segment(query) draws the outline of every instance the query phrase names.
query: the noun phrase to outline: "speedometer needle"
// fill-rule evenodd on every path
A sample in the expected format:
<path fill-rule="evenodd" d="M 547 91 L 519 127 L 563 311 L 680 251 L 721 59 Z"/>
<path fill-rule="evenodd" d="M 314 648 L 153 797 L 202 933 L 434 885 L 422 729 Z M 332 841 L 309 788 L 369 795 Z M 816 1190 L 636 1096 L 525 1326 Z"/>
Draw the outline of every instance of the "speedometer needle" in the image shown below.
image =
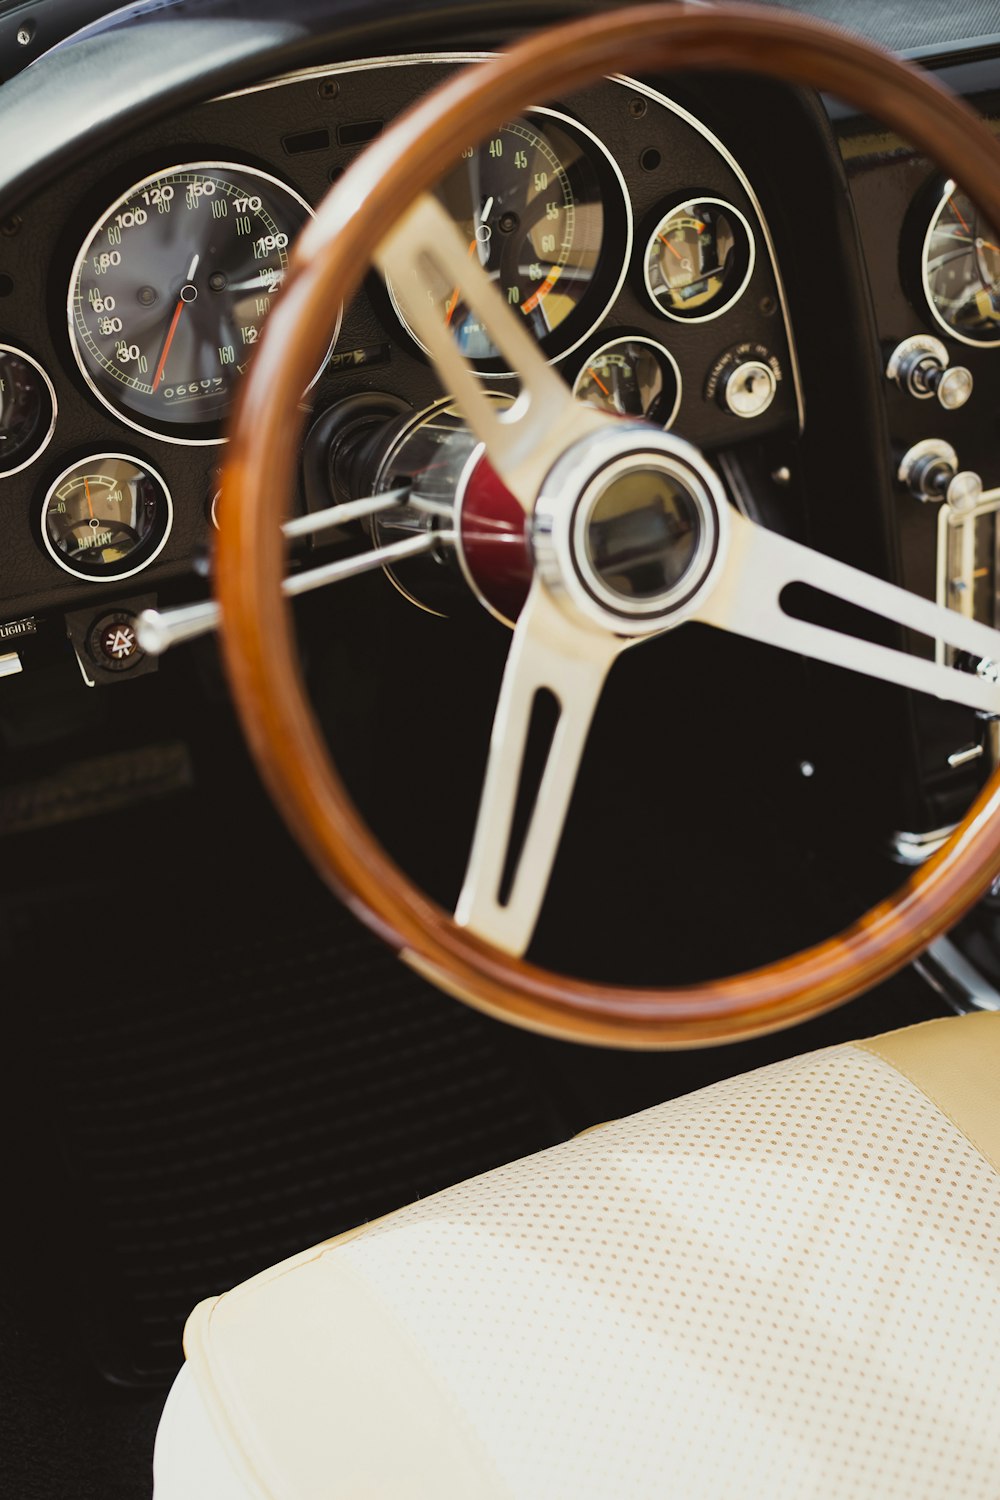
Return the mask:
<path fill-rule="evenodd" d="M 154 393 L 163 377 L 165 366 L 183 309 L 187 302 L 194 299 L 195 288 L 190 287 L 190 295 L 186 298 L 184 293 L 189 290 L 189 285 L 197 269 L 201 256 L 197 253 L 193 258 L 180 293 L 165 340 L 152 384 Z"/>
<path fill-rule="evenodd" d="M 179 298 L 176 305 L 153 380 L 153 390 L 156 390 L 163 376 L 165 366 L 176 331 L 179 320 L 185 304 L 183 299 Z"/>

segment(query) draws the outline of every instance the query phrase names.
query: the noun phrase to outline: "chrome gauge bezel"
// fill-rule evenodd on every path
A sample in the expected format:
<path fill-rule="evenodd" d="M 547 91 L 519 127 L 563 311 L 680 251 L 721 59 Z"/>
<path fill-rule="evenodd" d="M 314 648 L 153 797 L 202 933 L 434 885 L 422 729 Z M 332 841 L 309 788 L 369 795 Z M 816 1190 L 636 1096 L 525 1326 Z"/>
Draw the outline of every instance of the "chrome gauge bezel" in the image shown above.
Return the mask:
<path fill-rule="evenodd" d="M 47 487 L 40 513 L 40 528 L 42 542 L 50 558 L 65 572 L 78 581 L 108 586 L 132 577 L 148 568 L 161 554 L 171 534 L 174 516 L 171 492 L 162 475 L 152 464 L 134 454 L 118 451 L 102 450 L 91 454 L 86 454 L 65 466 Z M 141 469 L 160 485 L 166 508 L 166 519 L 162 535 L 153 550 L 134 567 L 120 572 L 86 573 L 71 566 L 58 552 L 51 542 L 46 521 L 49 505 L 58 488 L 82 465 L 100 465 L 108 460 L 123 461 Z"/>
<path fill-rule="evenodd" d="M 572 395 L 578 399 L 578 386 L 588 367 L 602 355 L 623 345 L 641 344 L 649 347 L 672 368 L 677 393 L 668 418 L 664 423 L 654 423 L 664 431 L 670 430 L 679 412 L 683 391 L 683 381 L 676 358 L 663 343 L 649 335 L 622 332 L 588 352 L 575 377 L 572 386 Z"/>
<path fill-rule="evenodd" d="M 935 321 L 948 337 L 973 348 L 992 348 L 1000 346 L 1000 332 L 995 339 L 975 338 L 958 330 L 944 318 L 936 305 L 929 282 L 928 262 L 931 240 L 947 203 L 959 186 L 955 179 L 949 179 L 944 184 L 926 226 L 921 247 L 920 266 L 920 284 L 925 303 Z"/>
<path fill-rule="evenodd" d="M 118 405 L 100 389 L 87 367 L 75 322 L 76 291 L 82 267 L 94 240 L 115 212 L 142 190 L 181 173 L 240 173 L 267 183 L 286 194 L 302 208 L 310 219 L 315 219 L 315 211 L 305 198 L 286 181 L 272 173 L 244 162 L 228 160 L 199 160 L 167 165 L 140 178 L 110 203 L 92 224 L 82 242 L 73 264 L 67 295 L 66 310 L 69 344 L 76 364 L 90 393 L 119 421 L 133 430 L 153 439 L 187 447 L 213 447 L 225 444 L 229 440 L 221 430 L 212 436 L 189 436 L 166 424 L 157 426 L 149 419 L 145 422 L 126 408 Z M 326 354 L 306 391 L 312 390 L 322 374 L 339 337 L 343 314 L 341 306 Z M 216 423 L 191 423 L 197 427 L 223 425 L 225 416 Z"/>
<path fill-rule="evenodd" d="M 47 448 L 54 434 L 58 413 L 58 401 L 53 383 L 47 372 L 40 362 L 20 347 L 6 343 L 0 343 L 0 353 L 9 353 L 29 365 L 40 375 L 48 394 L 51 406 L 51 416 L 47 430 L 40 441 L 27 458 L 8 469 L 0 466 L 0 478 L 9 478 L 21 472 L 35 462 Z"/>
<path fill-rule="evenodd" d="M 621 233 L 617 216 L 619 210 L 624 230 L 617 273 L 609 276 L 610 290 L 600 305 L 596 305 L 586 324 L 566 347 L 557 346 L 554 353 L 542 348 L 547 361 L 555 366 L 572 354 L 594 334 L 616 301 L 624 284 L 633 253 L 634 227 L 632 203 L 623 172 L 609 148 L 587 125 L 563 112 L 546 106 L 533 106 L 524 110 L 516 117 L 531 120 L 538 117 L 554 120 L 568 134 L 582 137 L 596 153 L 599 160 L 596 168 L 600 177 L 602 166 L 607 170 L 620 195 L 620 205 L 610 205 L 606 200 L 602 203 L 605 225 L 600 258 L 609 253 L 609 224 L 613 233 Z M 503 368 L 501 360 L 491 361 L 469 361 L 473 369 L 485 380 L 516 379 L 516 372 Z M 427 348 L 409 326 L 390 281 L 385 281 L 386 292 L 394 314 L 407 337 L 429 356 Z M 572 312 L 565 322 L 574 318 Z"/>
<path fill-rule="evenodd" d="M 643 248 L 642 271 L 643 284 L 650 304 L 658 315 L 683 326 L 710 322 L 728 312 L 743 296 L 751 280 L 756 262 L 756 239 L 751 225 L 746 215 L 728 200 L 695 190 L 664 206 L 657 213 L 657 218 Z M 682 207 L 700 203 L 707 204 L 722 210 L 740 223 L 747 239 L 747 264 L 739 284 L 728 298 L 718 306 L 705 313 L 686 315 L 669 310 L 656 297 L 650 280 L 649 267 L 650 254 L 662 224 Z"/>

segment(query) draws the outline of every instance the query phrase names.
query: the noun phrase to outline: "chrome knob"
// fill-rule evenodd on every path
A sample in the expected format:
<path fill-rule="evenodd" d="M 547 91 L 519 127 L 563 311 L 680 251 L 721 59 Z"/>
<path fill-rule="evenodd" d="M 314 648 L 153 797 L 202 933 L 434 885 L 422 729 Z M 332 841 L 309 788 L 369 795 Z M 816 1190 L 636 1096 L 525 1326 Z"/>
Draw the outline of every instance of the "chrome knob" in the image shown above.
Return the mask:
<path fill-rule="evenodd" d="M 983 484 L 979 475 L 973 471 L 959 471 L 952 477 L 945 490 L 944 498 L 947 504 L 956 512 L 964 512 L 974 509 L 981 499 L 983 491 Z"/>
<path fill-rule="evenodd" d="M 917 399 L 929 399 L 936 395 L 939 403 L 946 410 L 955 410 L 964 405 L 971 396 L 974 382 L 971 372 L 964 366 L 949 366 L 950 356 L 945 344 L 930 335 L 921 334 L 910 337 L 897 346 L 890 357 L 886 371 L 887 378 L 894 380 L 901 390 Z"/>
<path fill-rule="evenodd" d="M 957 453 L 949 443 L 939 439 L 927 439 L 911 447 L 900 462 L 896 476 L 915 498 L 923 502 L 947 502 L 955 511 L 969 511 L 979 502 L 983 489 L 981 477 L 973 471 L 959 471 Z"/>
<path fill-rule="evenodd" d="M 937 369 L 929 373 L 926 377 L 932 393 L 936 395 L 941 406 L 947 410 L 957 409 L 964 405 L 971 395 L 973 387 L 973 378 L 971 373 L 965 366 L 955 366 L 945 369 Z"/>

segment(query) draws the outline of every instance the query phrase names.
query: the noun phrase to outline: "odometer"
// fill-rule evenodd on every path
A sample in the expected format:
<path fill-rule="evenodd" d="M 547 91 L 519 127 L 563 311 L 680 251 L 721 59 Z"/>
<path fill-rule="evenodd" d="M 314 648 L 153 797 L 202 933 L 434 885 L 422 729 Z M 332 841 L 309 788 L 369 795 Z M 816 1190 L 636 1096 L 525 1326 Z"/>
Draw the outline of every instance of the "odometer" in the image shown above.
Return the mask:
<path fill-rule="evenodd" d="M 287 186 L 257 169 L 226 163 L 192 163 L 144 179 L 115 201 L 92 229 L 77 258 L 69 293 L 68 312 L 71 346 L 85 380 L 102 402 L 137 429 L 180 442 L 217 443 L 239 378 L 286 271 L 292 240 L 311 215 L 309 205 Z"/>
<path fill-rule="evenodd" d="M 470 258 L 476 256 L 508 305 L 524 319 L 549 357 L 557 360 L 577 346 L 600 321 L 620 288 L 631 247 L 631 212 L 620 171 L 603 145 L 582 126 L 548 109 L 539 109 L 505 123 L 476 148 L 468 147 L 436 192 L 466 241 Z M 420 292 L 436 302 L 461 351 L 485 373 L 506 374 L 486 329 L 451 286 L 439 285 L 420 267 Z M 412 335 L 391 281 L 387 287 L 401 321 Z"/>

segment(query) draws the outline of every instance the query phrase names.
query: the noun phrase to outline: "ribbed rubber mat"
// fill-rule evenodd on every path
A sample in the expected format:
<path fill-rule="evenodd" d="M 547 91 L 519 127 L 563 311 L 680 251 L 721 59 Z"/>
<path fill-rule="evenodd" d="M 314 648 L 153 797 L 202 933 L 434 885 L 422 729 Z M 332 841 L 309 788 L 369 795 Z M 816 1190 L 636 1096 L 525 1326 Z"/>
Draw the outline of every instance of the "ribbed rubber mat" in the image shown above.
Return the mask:
<path fill-rule="evenodd" d="M 52 1041 L 62 1104 L 58 1128 L 63 1150 L 93 1231 L 75 1234 L 66 1271 L 79 1279 L 76 1297 L 89 1347 L 108 1376 L 131 1385 L 161 1381 L 178 1367 L 183 1320 L 195 1302 L 312 1243 L 555 1140 L 559 1133 L 507 1054 L 507 1031 L 426 987 L 328 898 L 320 907 L 270 933 L 264 912 L 246 912 L 247 937 L 191 958 L 185 982 L 182 933 L 146 988 L 121 987 L 120 964 L 113 965 L 115 990 L 83 1005 Z"/>
<path fill-rule="evenodd" d="M 0 837 L 8 837 L 91 818 L 99 818 L 146 801 L 190 788 L 192 775 L 189 751 L 182 742 L 173 742 L 113 753 L 78 762 L 54 774 L 0 789 Z"/>

